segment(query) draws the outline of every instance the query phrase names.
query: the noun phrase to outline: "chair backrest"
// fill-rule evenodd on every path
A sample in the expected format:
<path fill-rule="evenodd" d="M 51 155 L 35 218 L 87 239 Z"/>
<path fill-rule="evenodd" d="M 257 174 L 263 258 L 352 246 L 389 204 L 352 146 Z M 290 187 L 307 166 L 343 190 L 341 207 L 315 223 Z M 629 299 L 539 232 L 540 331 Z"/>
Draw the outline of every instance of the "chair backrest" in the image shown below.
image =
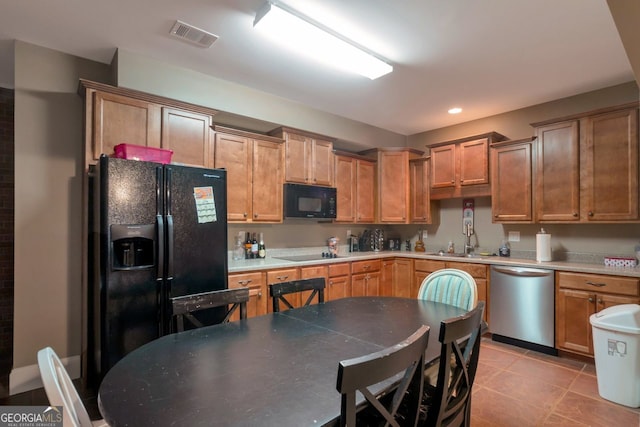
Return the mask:
<path fill-rule="evenodd" d="M 47 397 L 51 406 L 63 406 L 63 427 L 91 427 L 92 423 L 79 395 L 64 366 L 53 349 L 49 346 L 38 351 L 37 357 L 40 373 L 44 386 Z"/>
<path fill-rule="evenodd" d="M 244 287 L 242 288 L 226 289 L 195 294 L 182 296 L 171 298 L 172 306 L 172 313 L 176 320 L 177 331 L 180 332 L 184 331 L 184 319 L 186 318 L 193 326 L 198 327 L 204 326 L 192 313 L 202 310 L 218 307 L 227 306 L 225 316 L 220 323 L 229 322 L 230 318 L 239 306 L 241 319 L 247 319 L 247 303 L 249 300 L 249 288 Z"/>
<path fill-rule="evenodd" d="M 270 293 L 273 303 L 273 312 L 280 312 L 280 304 L 281 302 L 290 309 L 294 308 L 293 304 L 285 297 L 287 295 L 307 291 L 312 291 L 303 306 L 307 306 L 310 305 L 316 295 L 318 296 L 318 303 L 324 303 L 324 292 L 326 284 L 324 277 L 314 278 L 269 284 Z"/>
<path fill-rule="evenodd" d="M 360 392 L 365 398 L 369 406 L 363 412 L 375 412 L 375 419 L 383 418 L 387 421 L 383 425 L 401 426 L 416 426 L 423 392 L 424 377 L 423 376 L 425 351 L 428 345 L 429 327 L 423 325 L 407 339 L 393 346 L 371 354 L 339 362 L 337 382 L 337 389 L 341 394 L 341 405 L 340 426 L 356 427 L 356 392 Z M 369 389 L 372 386 L 394 377 L 404 371 L 404 375 L 395 389 L 381 396 Z M 363 426 L 371 423 L 364 420 Z"/>
<path fill-rule="evenodd" d="M 426 412 L 426 426 L 453 426 L 470 425 L 470 401 L 479 357 L 483 314 L 485 302 L 481 300 L 475 309 L 461 316 L 442 321 L 439 334 L 439 340 L 441 344 L 440 362 L 438 372 L 437 383 L 434 388 L 425 384 L 425 398 L 423 402 L 423 408 Z"/>
<path fill-rule="evenodd" d="M 478 299 L 478 295 L 476 282 L 470 274 L 464 271 L 456 269 L 442 269 L 431 273 L 424 279 L 418 292 L 418 299 L 440 302 L 456 306 L 467 310 L 471 310 L 476 306 Z"/>

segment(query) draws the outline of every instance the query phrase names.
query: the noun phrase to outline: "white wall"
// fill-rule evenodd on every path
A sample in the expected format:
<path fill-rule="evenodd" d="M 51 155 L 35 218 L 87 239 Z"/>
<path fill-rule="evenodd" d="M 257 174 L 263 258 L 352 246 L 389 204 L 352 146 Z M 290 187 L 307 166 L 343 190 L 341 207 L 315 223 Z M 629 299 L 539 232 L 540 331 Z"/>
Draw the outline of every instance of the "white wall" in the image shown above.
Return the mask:
<path fill-rule="evenodd" d="M 26 43 L 16 41 L 15 48 L 15 209 L 14 370 L 11 375 L 11 393 L 20 387 L 21 378 L 20 369 L 35 364 L 37 351 L 44 346 L 52 346 L 61 358 L 80 355 L 81 337 L 82 289 L 81 285 L 82 259 L 82 179 L 84 171 L 82 153 L 82 100 L 77 94 L 79 77 L 99 79 L 106 75 L 105 66 Z"/>

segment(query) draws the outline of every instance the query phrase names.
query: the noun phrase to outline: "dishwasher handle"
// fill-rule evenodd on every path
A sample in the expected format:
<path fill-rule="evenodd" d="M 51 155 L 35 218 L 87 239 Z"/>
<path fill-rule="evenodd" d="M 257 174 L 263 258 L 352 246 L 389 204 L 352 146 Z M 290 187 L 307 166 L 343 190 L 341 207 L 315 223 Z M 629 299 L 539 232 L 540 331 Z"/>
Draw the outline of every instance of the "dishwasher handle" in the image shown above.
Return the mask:
<path fill-rule="evenodd" d="M 501 273 L 514 276 L 523 277 L 543 277 L 548 276 L 553 274 L 553 270 L 549 270 L 532 268 L 510 267 L 498 266 L 491 266 L 492 270 Z"/>

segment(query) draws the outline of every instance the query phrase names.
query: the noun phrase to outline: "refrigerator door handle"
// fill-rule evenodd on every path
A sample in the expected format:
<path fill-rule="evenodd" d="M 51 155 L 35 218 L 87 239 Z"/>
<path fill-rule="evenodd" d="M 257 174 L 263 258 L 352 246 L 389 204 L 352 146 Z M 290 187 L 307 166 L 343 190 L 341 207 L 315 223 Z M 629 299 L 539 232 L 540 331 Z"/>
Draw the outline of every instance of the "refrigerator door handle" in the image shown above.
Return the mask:
<path fill-rule="evenodd" d="M 162 281 L 164 276 L 164 221 L 162 215 L 156 215 L 157 231 L 157 281 Z"/>
<path fill-rule="evenodd" d="M 172 215 L 166 215 L 167 225 L 167 255 L 166 253 L 167 261 L 167 275 L 166 280 L 173 280 L 173 274 L 174 264 L 173 260 L 174 252 L 174 232 L 173 219 Z"/>

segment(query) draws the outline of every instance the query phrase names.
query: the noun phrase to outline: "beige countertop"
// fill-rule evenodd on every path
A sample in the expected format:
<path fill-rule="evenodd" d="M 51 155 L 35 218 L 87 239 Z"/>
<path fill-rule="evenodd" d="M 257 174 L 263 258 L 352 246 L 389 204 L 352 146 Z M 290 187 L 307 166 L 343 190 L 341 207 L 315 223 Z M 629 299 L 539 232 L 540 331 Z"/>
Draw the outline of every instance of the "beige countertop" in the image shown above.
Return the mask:
<path fill-rule="evenodd" d="M 640 267 L 629 268 L 617 267 L 608 267 L 602 264 L 596 264 L 561 261 L 539 262 L 529 259 L 493 256 L 471 257 L 430 255 L 409 251 L 392 251 L 347 253 L 336 258 L 321 258 L 321 251 L 311 252 L 305 249 L 290 248 L 271 251 L 265 259 L 235 260 L 229 257 L 229 273 L 238 273 L 274 269 L 291 268 L 336 263 L 388 258 L 393 257 L 474 263 L 490 265 L 498 265 L 541 268 L 564 271 L 635 277 L 640 277 Z M 290 261 L 277 258 L 281 256 L 304 255 L 318 253 L 318 259 L 309 261 Z"/>

